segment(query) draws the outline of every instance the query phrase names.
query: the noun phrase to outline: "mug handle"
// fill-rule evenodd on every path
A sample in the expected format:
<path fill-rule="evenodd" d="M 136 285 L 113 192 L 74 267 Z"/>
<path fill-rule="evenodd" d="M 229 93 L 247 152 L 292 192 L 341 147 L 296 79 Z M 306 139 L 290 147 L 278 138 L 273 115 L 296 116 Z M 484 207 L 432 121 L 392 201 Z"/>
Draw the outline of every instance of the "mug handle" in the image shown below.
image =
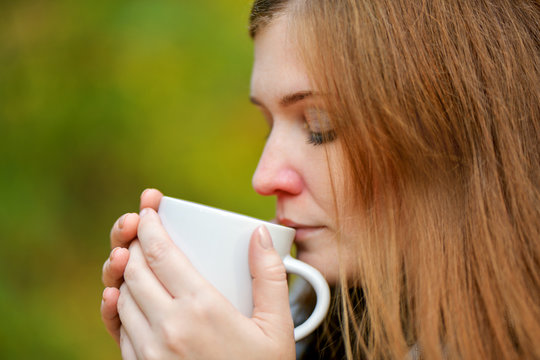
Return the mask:
<path fill-rule="evenodd" d="M 312 286 L 316 293 L 317 301 L 314 310 L 307 320 L 294 329 L 294 336 L 296 342 L 304 338 L 316 329 L 324 319 L 328 311 L 330 302 L 330 292 L 329 287 L 326 281 L 319 271 L 307 264 L 296 259 L 289 255 L 287 255 L 283 260 L 287 272 L 297 275 L 305 279 Z"/>

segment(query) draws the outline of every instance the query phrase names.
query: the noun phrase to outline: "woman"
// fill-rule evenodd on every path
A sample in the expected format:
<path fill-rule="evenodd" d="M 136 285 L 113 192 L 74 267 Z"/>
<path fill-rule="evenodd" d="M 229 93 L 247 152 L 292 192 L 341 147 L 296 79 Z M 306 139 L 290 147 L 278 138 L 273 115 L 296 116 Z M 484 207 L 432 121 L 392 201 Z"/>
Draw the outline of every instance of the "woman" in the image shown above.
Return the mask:
<path fill-rule="evenodd" d="M 299 357 L 333 345 L 349 359 L 419 357 L 430 359 L 540 359 L 540 96 L 540 5 L 535 1 L 352 0 L 332 1 L 318 0 L 254 1 L 250 30 L 256 46 L 251 89 L 252 102 L 260 108 L 272 128 L 252 183 L 259 194 L 277 197 L 277 220 L 297 229 L 298 258 L 318 268 L 335 287 L 336 304 L 325 328 Z M 254 234 L 250 250 L 251 272 L 259 286 L 254 286 L 255 313 L 252 319 L 242 318 L 225 306 L 214 305 L 219 299 L 210 288 L 198 289 L 213 301 L 172 300 L 166 278 L 193 275 L 171 265 L 182 256 L 167 241 L 155 213 L 161 194 L 153 189 L 142 194 L 141 208 L 148 208 L 143 216 L 126 214 L 114 226 L 111 235 L 113 253 L 104 266 L 105 293 L 101 312 L 107 327 L 121 345 L 124 357 L 247 358 L 293 358 L 295 353 L 284 272 L 272 249 L 267 249 L 268 235 L 262 229 Z M 331 350 L 320 356 L 337 356 Z M 125 268 L 126 282 L 120 285 Z"/>

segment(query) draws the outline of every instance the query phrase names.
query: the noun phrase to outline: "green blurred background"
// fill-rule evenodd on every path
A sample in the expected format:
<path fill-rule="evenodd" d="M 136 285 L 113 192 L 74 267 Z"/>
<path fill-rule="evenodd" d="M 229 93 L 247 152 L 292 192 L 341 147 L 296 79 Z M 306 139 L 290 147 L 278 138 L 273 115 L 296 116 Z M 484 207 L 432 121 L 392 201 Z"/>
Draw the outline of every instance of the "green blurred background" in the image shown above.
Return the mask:
<path fill-rule="evenodd" d="M 250 0 L 163 1 L 159 0 L 82 0 L 76 1 L 0 0 L 0 359 L 115 359 L 121 357 L 118 349 L 101 324 L 99 312 L 102 291 L 101 268 L 110 251 L 108 235 L 110 227 L 122 213 L 138 210 L 139 195 L 145 187 L 157 187 L 166 194 L 216 206 L 263 218 L 270 218 L 274 210 L 273 200 L 260 197 L 251 189 L 251 176 L 263 147 L 267 130 L 261 115 L 248 103 L 252 45 L 247 33 Z"/>

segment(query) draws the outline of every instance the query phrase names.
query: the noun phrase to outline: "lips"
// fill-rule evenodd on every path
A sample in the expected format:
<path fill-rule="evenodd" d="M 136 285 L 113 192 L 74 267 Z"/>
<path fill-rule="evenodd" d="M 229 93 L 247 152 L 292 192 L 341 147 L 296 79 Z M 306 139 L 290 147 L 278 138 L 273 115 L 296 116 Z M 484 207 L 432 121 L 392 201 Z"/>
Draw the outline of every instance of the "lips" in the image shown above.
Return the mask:
<path fill-rule="evenodd" d="M 301 241 L 312 237 L 316 235 L 321 231 L 325 229 L 325 226 L 318 225 L 304 224 L 298 223 L 286 218 L 282 218 L 278 217 L 279 224 L 285 226 L 293 228 L 296 230 L 295 241 Z"/>

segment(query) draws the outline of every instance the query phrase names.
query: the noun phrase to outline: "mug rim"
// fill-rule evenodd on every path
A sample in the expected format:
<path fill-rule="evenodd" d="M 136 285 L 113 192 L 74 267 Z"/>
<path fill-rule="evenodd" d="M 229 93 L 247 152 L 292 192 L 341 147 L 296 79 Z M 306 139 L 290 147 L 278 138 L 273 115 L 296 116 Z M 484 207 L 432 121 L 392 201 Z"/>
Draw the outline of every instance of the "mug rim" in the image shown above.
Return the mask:
<path fill-rule="evenodd" d="M 187 205 L 198 209 L 217 214 L 227 215 L 236 218 L 243 220 L 247 220 L 251 222 L 262 223 L 266 226 L 274 228 L 277 230 L 281 230 L 290 231 L 296 232 L 297 231 L 293 228 L 278 224 L 239 213 L 228 210 L 215 207 L 199 203 L 183 199 L 176 198 L 164 195 L 161 200 L 159 207 L 164 200 L 179 203 L 183 205 Z"/>

